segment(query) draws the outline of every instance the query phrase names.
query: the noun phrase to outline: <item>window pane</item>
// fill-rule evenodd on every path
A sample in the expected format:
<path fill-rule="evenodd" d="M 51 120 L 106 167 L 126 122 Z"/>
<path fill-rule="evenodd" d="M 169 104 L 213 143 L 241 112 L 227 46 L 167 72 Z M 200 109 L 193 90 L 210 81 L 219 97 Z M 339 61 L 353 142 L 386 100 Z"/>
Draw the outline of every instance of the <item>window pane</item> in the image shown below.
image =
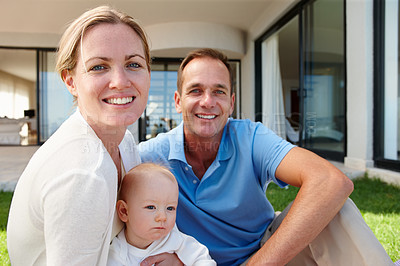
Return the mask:
<path fill-rule="evenodd" d="M 384 46 L 385 56 L 384 58 L 385 62 L 384 70 L 385 68 L 384 81 L 385 86 L 384 97 L 384 159 L 397 160 L 399 159 L 398 154 L 400 149 L 399 124 L 398 120 L 400 115 L 399 112 L 399 84 L 398 80 L 399 70 L 398 52 L 399 46 L 399 36 L 398 32 L 399 28 L 399 20 L 398 1 L 389 0 L 385 2 L 385 48 Z"/>
<path fill-rule="evenodd" d="M 55 52 L 51 52 L 41 51 L 39 56 L 40 60 L 40 86 L 39 91 L 40 107 L 40 141 L 43 142 L 47 140 L 58 128 L 66 119 L 66 118 L 72 114 L 74 110 L 73 101 L 73 96 L 71 95 L 59 76 L 55 71 Z"/>
<path fill-rule="evenodd" d="M 304 18 L 304 60 L 304 101 L 303 128 L 303 146 L 309 149 L 316 150 L 321 150 L 329 152 L 338 152 L 344 155 L 345 131 L 345 68 L 344 45 L 344 20 L 343 13 L 344 5 L 343 1 L 317 0 L 305 9 Z"/>
<path fill-rule="evenodd" d="M 176 112 L 174 102 L 174 94 L 176 90 L 177 74 L 177 70 L 179 66 L 179 63 L 170 62 L 172 63 L 152 63 L 151 80 L 151 84 L 146 112 L 146 139 L 154 137 L 159 133 L 166 132 L 175 127 L 181 122 L 181 115 Z"/>

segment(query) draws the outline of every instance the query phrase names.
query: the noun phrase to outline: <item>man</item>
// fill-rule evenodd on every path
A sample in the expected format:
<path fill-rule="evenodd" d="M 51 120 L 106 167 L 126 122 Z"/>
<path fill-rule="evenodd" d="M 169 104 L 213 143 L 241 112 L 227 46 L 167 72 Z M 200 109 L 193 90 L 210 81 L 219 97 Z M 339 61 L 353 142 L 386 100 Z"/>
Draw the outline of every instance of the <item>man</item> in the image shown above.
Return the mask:
<path fill-rule="evenodd" d="M 282 265 L 290 262 L 299 265 L 316 264 L 345 265 L 369 263 L 377 265 L 388 265 L 381 263 L 391 262 L 387 254 L 366 225 L 352 202 L 345 203 L 354 188 L 352 182 L 329 162 L 306 150 L 292 145 L 277 136 L 261 124 L 245 120 L 228 119 L 233 112 L 235 96 L 232 92 L 232 74 L 226 57 L 218 51 L 210 49 L 200 49 L 189 54 L 182 63 L 178 72 L 178 89 L 175 93 L 175 105 L 177 112 L 183 114 L 183 123 L 173 130 L 141 144 L 139 150 L 143 161 L 161 161 L 169 166 L 178 180 L 180 191 L 177 219 L 178 228 L 185 233 L 193 236 L 209 248 L 211 256 L 217 261 L 218 265 L 240 265 L 246 261 L 247 265 Z M 275 218 L 273 208 L 265 196 L 266 185 L 272 181 L 282 187 L 288 184 L 301 188 L 291 207 L 286 209 L 283 214 Z M 341 238 L 335 242 L 332 232 L 353 238 L 353 229 L 361 227 L 366 230 L 354 235 L 369 239 L 366 247 L 359 250 L 358 243 L 348 244 Z M 353 213 L 349 224 L 342 224 L 342 213 Z M 370 252 L 374 254 L 365 261 L 358 261 Z"/>

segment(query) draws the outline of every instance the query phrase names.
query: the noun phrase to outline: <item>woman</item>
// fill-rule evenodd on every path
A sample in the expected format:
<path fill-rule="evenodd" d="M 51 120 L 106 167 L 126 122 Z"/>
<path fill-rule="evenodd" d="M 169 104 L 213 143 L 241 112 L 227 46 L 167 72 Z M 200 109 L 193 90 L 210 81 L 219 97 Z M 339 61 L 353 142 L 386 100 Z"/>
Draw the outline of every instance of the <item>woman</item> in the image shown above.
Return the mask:
<path fill-rule="evenodd" d="M 60 42 L 57 63 L 57 69 L 68 89 L 75 99 L 78 107 L 76 112 L 64 122 L 48 141 L 44 144 L 32 158 L 17 184 L 10 211 L 7 231 L 8 237 L 8 247 L 11 263 L 17 265 L 105 265 L 112 233 L 114 213 L 118 187 L 124 174 L 140 162 L 133 137 L 127 130 L 127 126 L 135 122 L 141 115 L 146 105 L 150 83 L 150 59 L 148 43 L 144 31 L 131 17 L 107 7 L 98 7 L 85 13 L 74 21 L 66 30 Z"/>

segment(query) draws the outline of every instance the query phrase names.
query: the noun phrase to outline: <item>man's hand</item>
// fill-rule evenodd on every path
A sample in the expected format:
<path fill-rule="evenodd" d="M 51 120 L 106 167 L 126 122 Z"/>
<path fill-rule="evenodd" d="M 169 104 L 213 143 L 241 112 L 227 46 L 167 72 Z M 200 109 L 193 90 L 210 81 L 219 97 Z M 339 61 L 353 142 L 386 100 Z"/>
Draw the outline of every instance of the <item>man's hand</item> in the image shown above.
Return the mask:
<path fill-rule="evenodd" d="M 169 253 L 164 253 L 152 256 L 151 256 L 142 261 L 140 265 L 143 266 L 157 265 L 158 266 L 183 266 L 183 263 L 179 260 L 178 256 L 174 253 L 173 254 Z"/>

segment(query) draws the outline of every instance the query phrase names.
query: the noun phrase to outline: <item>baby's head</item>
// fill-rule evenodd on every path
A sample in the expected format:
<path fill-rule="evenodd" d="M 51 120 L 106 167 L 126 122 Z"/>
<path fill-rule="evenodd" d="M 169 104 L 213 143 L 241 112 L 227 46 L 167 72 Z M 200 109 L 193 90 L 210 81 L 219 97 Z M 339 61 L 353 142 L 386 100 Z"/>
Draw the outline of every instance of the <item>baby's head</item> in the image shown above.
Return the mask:
<path fill-rule="evenodd" d="M 126 225 L 125 234 L 127 242 L 136 247 L 144 249 L 148 247 L 152 242 L 165 236 L 171 231 L 175 224 L 177 203 L 179 191 L 177 182 L 173 174 L 166 167 L 151 163 L 143 163 L 130 170 L 125 176 L 121 185 L 120 198 L 117 203 L 117 212 L 120 218 Z"/>

